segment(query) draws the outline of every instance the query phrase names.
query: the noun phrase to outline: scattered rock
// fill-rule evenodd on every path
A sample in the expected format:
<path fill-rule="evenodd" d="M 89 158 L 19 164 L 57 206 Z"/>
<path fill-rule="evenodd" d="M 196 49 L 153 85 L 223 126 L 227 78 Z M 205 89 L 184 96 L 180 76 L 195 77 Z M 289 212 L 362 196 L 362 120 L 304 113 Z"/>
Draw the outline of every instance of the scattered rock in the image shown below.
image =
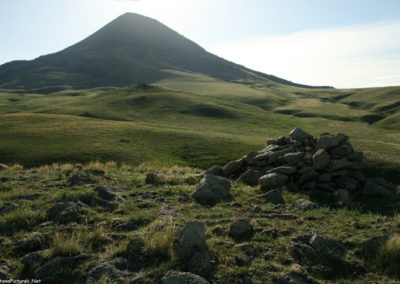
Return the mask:
<path fill-rule="evenodd" d="M 66 272 L 66 270 L 75 268 L 80 262 L 85 260 L 90 257 L 87 255 L 83 254 L 78 256 L 66 257 L 56 257 L 47 261 L 34 272 L 34 277 L 43 281 L 54 282 L 58 282 L 59 280 L 58 278 L 60 273 Z"/>
<path fill-rule="evenodd" d="M 17 242 L 15 246 L 14 247 L 14 251 L 16 255 L 23 255 L 36 251 L 41 250 L 43 246 L 46 241 L 46 237 L 43 235 L 39 233 L 33 233 L 33 234 Z"/>
<path fill-rule="evenodd" d="M 307 260 L 316 263 L 327 263 L 331 259 L 343 255 L 345 251 L 345 247 L 342 242 L 332 239 L 320 234 L 311 234 L 297 237 L 292 239 L 290 244 L 291 248 L 291 253 L 294 258 L 298 260 L 309 259 Z"/>
<path fill-rule="evenodd" d="M 111 186 L 107 185 L 100 185 L 95 188 L 95 190 L 100 198 L 111 201 L 116 200 L 120 199 L 119 198 L 117 194 L 113 192 L 113 188 Z"/>
<path fill-rule="evenodd" d="M 222 200 L 231 198 L 230 189 L 231 191 L 231 186 L 230 182 L 226 178 L 212 175 L 205 175 L 203 179 L 201 180 L 199 185 L 196 189 L 191 195 L 198 203 L 205 205 L 213 205 L 219 201 Z"/>
<path fill-rule="evenodd" d="M 231 224 L 229 232 L 229 235 L 233 238 L 237 240 L 239 240 L 248 239 L 252 237 L 253 233 L 253 228 L 248 220 L 243 219 L 239 219 Z"/>
<path fill-rule="evenodd" d="M 14 210 L 18 207 L 17 204 L 14 203 L 9 201 L 5 201 L 7 202 L 4 202 L 2 206 L 0 208 L 0 216 L 8 213 Z"/>
<path fill-rule="evenodd" d="M 163 173 L 151 172 L 153 173 L 148 173 L 145 180 L 146 184 L 150 184 L 159 185 L 167 184 L 171 182 L 171 176 Z"/>
<path fill-rule="evenodd" d="M 89 184 L 93 183 L 93 181 L 88 175 L 84 174 L 74 174 L 73 176 L 68 179 L 68 181 L 72 187 L 73 186 L 80 185 Z"/>
<path fill-rule="evenodd" d="M 206 241 L 205 230 L 203 224 L 197 221 L 195 221 L 187 224 L 182 230 L 177 233 L 173 246 L 174 254 L 179 260 L 184 262 L 187 261 L 194 255 L 198 252 L 205 251 L 207 250 Z"/>
<path fill-rule="evenodd" d="M 107 209 L 111 211 L 115 210 L 117 207 L 117 205 L 113 204 L 102 199 L 100 199 L 96 197 L 85 193 L 80 193 L 82 194 L 76 194 L 68 196 L 68 197 L 64 195 L 61 200 L 63 202 L 72 202 L 77 204 L 78 205 L 82 205 L 92 207 L 102 207 Z"/>
<path fill-rule="evenodd" d="M 87 283 L 97 283 L 105 275 L 109 281 L 112 281 L 112 283 L 126 283 L 127 278 L 134 276 L 126 271 L 128 265 L 128 261 L 124 258 L 119 257 L 113 259 L 113 260 L 101 263 L 92 268 L 87 274 Z"/>
<path fill-rule="evenodd" d="M 190 258 L 190 259 L 188 263 L 188 270 L 191 272 L 205 277 L 211 275 L 213 271 L 217 268 L 218 262 L 218 258 L 215 253 L 214 253 L 210 251 L 201 251 L 196 253 Z"/>
<path fill-rule="evenodd" d="M 209 282 L 203 278 L 199 276 L 189 272 L 187 272 L 171 271 L 173 270 L 169 271 L 163 276 L 161 280 L 163 284 L 209 284 Z"/>
<path fill-rule="evenodd" d="M 304 199 L 297 199 L 295 202 L 295 207 L 305 211 L 306 210 L 310 210 L 314 208 L 315 206 L 316 205 L 312 202 L 308 200 Z"/>
<path fill-rule="evenodd" d="M 45 259 L 45 258 L 42 251 L 35 251 L 37 252 L 32 252 L 27 254 L 20 258 L 19 259 L 20 262 L 26 267 L 32 267 L 38 264 L 41 264 Z"/>
<path fill-rule="evenodd" d="M 56 223 L 67 223 L 72 221 L 76 221 L 79 217 L 77 207 L 74 203 L 70 202 L 59 202 L 48 210 L 47 215 L 48 220 L 50 220 Z"/>

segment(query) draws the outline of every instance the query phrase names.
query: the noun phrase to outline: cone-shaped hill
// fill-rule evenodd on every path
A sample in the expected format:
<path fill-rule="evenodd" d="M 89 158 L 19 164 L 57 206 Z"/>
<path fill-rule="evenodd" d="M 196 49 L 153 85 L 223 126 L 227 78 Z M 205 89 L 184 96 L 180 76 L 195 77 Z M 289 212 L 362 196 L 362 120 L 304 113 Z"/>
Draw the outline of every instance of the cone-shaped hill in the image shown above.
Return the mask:
<path fill-rule="evenodd" d="M 153 82 L 171 76 L 166 70 L 176 70 L 187 72 L 199 73 L 223 80 L 251 80 L 272 81 L 278 83 L 303 87 L 307 86 L 297 84 L 272 76 L 250 70 L 240 65 L 227 61 L 208 52 L 204 49 L 156 20 L 133 13 L 126 13 L 117 18 L 92 35 L 80 42 L 59 52 L 43 56 L 31 61 L 13 61 L 0 66 L 0 86 L 8 88 L 22 88 L 27 89 L 60 86 L 70 86 L 74 88 L 83 88 L 103 86 L 125 86 L 140 82 Z"/>

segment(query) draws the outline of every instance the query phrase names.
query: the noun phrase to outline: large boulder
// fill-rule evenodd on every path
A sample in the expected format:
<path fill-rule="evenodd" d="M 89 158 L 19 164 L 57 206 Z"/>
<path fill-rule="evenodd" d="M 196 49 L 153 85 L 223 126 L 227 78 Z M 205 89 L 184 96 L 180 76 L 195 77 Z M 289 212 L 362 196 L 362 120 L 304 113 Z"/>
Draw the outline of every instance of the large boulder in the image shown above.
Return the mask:
<path fill-rule="evenodd" d="M 293 129 L 289 134 L 292 139 L 303 142 L 309 139 L 312 139 L 313 137 L 312 135 L 308 133 L 297 127 L 298 128 Z"/>
<path fill-rule="evenodd" d="M 205 251 L 207 250 L 205 231 L 205 229 L 202 223 L 198 221 L 194 221 L 187 224 L 183 229 L 178 232 L 174 241 L 173 246 L 174 253 L 178 260 L 182 262 L 186 262 L 194 255 L 198 252 Z"/>
<path fill-rule="evenodd" d="M 163 284 L 209 284 L 209 282 L 203 278 L 199 276 L 189 272 L 184 272 L 176 271 L 170 270 L 172 271 L 169 271 L 163 276 L 161 280 Z"/>
<path fill-rule="evenodd" d="M 288 180 L 288 176 L 283 174 L 275 173 L 270 173 L 263 176 L 259 179 L 259 183 L 261 187 L 262 190 L 267 190 L 281 188 Z"/>
<path fill-rule="evenodd" d="M 191 195 L 198 203 L 206 205 L 213 205 L 221 200 L 228 199 L 231 197 L 230 190 L 231 190 L 231 186 L 230 182 L 226 178 L 218 176 L 210 175 L 205 175 L 196 189 Z"/>
<path fill-rule="evenodd" d="M 244 163 L 243 159 L 237 159 L 239 160 L 232 161 L 226 164 L 223 168 L 223 176 L 228 178 L 237 174 L 240 172 L 244 164 Z"/>

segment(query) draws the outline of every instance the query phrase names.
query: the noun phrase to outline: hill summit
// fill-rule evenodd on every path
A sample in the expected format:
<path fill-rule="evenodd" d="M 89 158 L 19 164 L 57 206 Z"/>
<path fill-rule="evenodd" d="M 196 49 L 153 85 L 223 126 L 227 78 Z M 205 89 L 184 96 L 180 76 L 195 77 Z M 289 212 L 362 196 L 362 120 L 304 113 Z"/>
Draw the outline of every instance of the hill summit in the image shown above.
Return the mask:
<path fill-rule="evenodd" d="M 0 86 L 10 88 L 23 88 L 28 89 L 55 86 L 70 86 L 76 88 L 83 88 L 105 86 L 125 86 L 140 82 L 154 82 L 171 75 L 165 70 L 176 70 L 186 72 L 200 73 L 205 75 L 224 80 L 252 80 L 273 81 L 279 83 L 303 87 L 307 86 L 297 84 L 272 76 L 250 70 L 242 66 L 225 60 L 208 52 L 198 45 L 159 22 L 153 19 L 133 13 L 127 13 L 120 16 L 84 40 L 59 52 L 43 56 L 31 61 L 13 61 L 0 66 Z"/>

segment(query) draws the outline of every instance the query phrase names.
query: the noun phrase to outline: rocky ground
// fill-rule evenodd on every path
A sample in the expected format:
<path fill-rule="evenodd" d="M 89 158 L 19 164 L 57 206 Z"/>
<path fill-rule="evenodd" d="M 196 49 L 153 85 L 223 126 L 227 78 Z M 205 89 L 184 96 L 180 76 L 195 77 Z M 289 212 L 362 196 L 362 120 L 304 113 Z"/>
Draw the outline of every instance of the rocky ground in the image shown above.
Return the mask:
<path fill-rule="evenodd" d="M 400 276 L 400 218 L 396 213 L 399 203 L 398 187 L 380 179 L 370 179 L 362 174 L 364 158 L 353 149 L 347 136 L 325 134 L 317 139 L 297 130 L 290 137 L 269 141 L 267 147 L 221 167 L 213 167 L 206 172 L 195 168 L 139 166 L 135 168 L 125 165 L 93 163 L 86 165 L 57 164 L 24 170 L 19 166 L 0 166 L 0 279 L 41 279 L 43 283 L 335 283 L 397 283 Z"/>

